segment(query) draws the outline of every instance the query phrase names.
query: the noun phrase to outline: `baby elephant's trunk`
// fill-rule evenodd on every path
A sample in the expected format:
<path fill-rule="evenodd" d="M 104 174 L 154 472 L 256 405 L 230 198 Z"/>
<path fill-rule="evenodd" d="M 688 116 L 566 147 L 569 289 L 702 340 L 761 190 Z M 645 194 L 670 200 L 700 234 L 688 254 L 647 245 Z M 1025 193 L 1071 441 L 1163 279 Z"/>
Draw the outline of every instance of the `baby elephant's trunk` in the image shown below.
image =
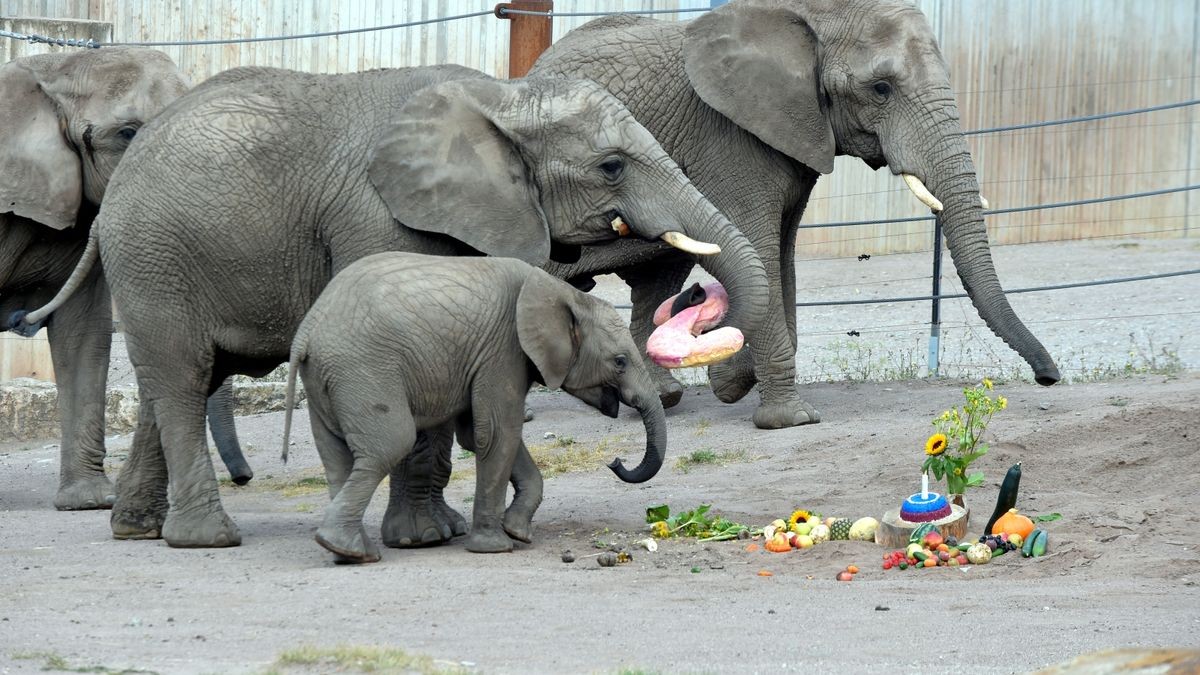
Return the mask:
<path fill-rule="evenodd" d="M 630 483 L 642 483 L 654 477 L 661 467 L 664 461 L 667 438 L 664 412 L 660 398 L 655 392 L 654 395 L 639 396 L 628 399 L 623 395 L 627 403 L 639 411 L 644 423 L 646 434 L 646 451 L 641 463 L 632 469 L 627 469 L 620 458 L 614 459 L 608 466 L 622 481 Z"/>

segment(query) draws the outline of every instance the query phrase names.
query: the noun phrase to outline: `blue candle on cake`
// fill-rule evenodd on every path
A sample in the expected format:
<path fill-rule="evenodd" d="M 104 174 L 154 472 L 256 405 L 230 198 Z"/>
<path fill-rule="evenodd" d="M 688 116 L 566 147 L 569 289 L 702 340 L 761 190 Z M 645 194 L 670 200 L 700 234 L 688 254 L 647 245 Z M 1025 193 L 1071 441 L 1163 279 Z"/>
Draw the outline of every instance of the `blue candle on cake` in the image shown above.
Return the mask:
<path fill-rule="evenodd" d="M 900 518 L 905 521 L 912 522 L 929 522 L 939 520 L 952 514 L 952 509 L 945 497 L 936 493 L 928 492 L 928 475 L 922 473 L 922 491 L 911 496 L 904 501 L 900 510 Z"/>

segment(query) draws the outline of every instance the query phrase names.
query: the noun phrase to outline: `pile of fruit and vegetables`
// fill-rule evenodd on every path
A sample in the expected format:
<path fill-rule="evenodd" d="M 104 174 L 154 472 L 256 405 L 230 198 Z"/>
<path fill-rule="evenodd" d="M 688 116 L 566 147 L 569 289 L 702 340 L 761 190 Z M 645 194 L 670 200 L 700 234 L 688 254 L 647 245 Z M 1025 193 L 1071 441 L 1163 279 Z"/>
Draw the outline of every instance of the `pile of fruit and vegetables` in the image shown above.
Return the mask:
<path fill-rule="evenodd" d="M 787 552 L 794 549 L 806 549 L 827 541 L 845 540 L 874 541 L 878 521 L 870 516 L 852 521 L 846 518 L 822 518 L 820 514 L 812 513 L 806 510 L 800 509 L 793 512 L 788 520 L 777 519 L 761 529 L 761 534 L 765 540 L 764 547 L 768 551 L 779 553 Z"/>

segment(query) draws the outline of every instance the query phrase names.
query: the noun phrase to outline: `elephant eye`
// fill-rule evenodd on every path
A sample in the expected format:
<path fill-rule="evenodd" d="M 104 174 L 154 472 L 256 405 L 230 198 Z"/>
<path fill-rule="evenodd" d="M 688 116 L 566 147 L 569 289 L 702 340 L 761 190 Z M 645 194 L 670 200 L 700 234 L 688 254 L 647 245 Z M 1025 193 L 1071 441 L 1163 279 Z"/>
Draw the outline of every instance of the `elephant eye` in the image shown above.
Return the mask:
<path fill-rule="evenodd" d="M 125 126 L 120 128 L 117 132 L 118 137 L 128 142 L 132 140 L 137 135 L 138 128 L 134 126 Z"/>
<path fill-rule="evenodd" d="M 628 361 L 626 355 L 619 355 L 614 358 L 614 364 L 618 369 L 623 371 L 628 365 Z"/>
<path fill-rule="evenodd" d="M 617 180 L 623 173 L 625 166 L 623 159 L 619 157 L 610 157 L 600 164 L 598 168 L 604 175 L 607 180 Z"/>
<path fill-rule="evenodd" d="M 889 97 L 892 91 L 891 85 L 885 81 L 878 81 L 873 86 L 874 91 L 883 98 Z"/>

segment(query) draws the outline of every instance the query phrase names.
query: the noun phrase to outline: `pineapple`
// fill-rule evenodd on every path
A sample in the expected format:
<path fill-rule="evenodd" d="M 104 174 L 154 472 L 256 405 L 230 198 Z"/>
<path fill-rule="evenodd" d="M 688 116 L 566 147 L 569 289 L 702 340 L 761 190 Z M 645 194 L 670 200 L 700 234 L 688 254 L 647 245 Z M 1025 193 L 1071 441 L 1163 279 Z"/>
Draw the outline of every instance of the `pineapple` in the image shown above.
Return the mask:
<path fill-rule="evenodd" d="M 849 537 L 849 532 L 852 525 L 852 521 L 845 518 L 841 518 L 834 521 L 830 528 L 830 540 L 847 540 Z"/>

